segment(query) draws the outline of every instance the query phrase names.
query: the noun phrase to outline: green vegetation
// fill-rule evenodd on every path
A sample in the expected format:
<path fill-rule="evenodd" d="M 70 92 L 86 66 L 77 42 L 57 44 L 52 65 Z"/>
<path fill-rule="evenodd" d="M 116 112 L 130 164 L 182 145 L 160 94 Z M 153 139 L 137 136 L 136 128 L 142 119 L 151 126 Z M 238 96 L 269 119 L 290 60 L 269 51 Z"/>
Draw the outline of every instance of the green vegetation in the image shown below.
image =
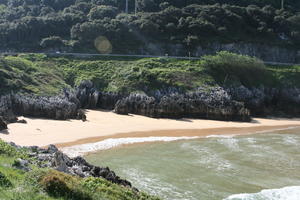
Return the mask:
<path fill-rule="evenodd" d="M 51 95 L 56 94 L 64 88 L 70 88 L 76 86 L 83 80 L 92 80 L 97 88 L 102 91 L 110 91 L 127 93 L 136 91 L 151 92 L 155 90 L 173 87 L 178 88 L 184 91 L 192 90 L 198 87 L 223 86 L 236 86 L 243 85 L 247 87 L 300 87 L 300 66 L 266 66 L 258 59 L 226 52 L 221 52 L 214 56 L 207 56 L 200 60 L 178 60 L 166 58 L 145 58 L 141 59 L 104 57 L 92 58 L 52 57 L 47 57 L 42 54 L 30 54 L 0 58 L 0 92 L 15 91 L 20 91 L 42 95 Z"/>
<path fill-rule="evenodd" d="M 62 173 L 51 169 L 40 169 L 36 166 L 30 166 L 34 169 L 28 173 L 12 167 L 16 159 L 21 157 L 18 155 L 24 155 L 24 151 L 20 151 L 0 140 L 0 199 L 6 200 L 10 199 L 27 200 L 53 200 L 57 199 L 62 200 L 66 199 L 87 200 L 158 200 L 158 198 L 150 196 L 141 192 L 135 192 L 130 189 L 117 185 L 100 178 L 81 178 Z"/>
<path fill-rule="evenodd" d="M 134 14 L 134 6 L 135 0 L 129 0 L 129 14 L 124 13 L 126 1 L 111 0 L 0 0 L 0 43 L 2 51 L 13 50 L 22 51 L 59 50 L 66 51 L 97 52 L 93 42 L 100 36 L 107 37 L 112 45 L 113 53 L 142 53 L 141 48 L 146 48 L 150 43 L 157 44 L 181 44 L 186 51 L 184 55 L 194 51 L 198 45 L 204 45 L 210 42 L 230 43 L 243 42 L 249 42 L 289 46 L 295 47 L 300 44 L 300 16 L 298 12 L 300 8 L 299 0 L 285 0 L 284 9 L 281 9 L 281 0 L 190 0 L 186 1 L 180 0 L 137 0 L 137 15 Z M 158 49 L 154 48 L 152 53 Z"/>
<path fill-rule="evenodd" d="M 52 67 L 47 64 L 49 63 L 37 62 L 33 62 L 23 58 L 19 57 L 15 57 L 9 56 L 10 57 L 0 58 L 0 92 L 5 93 L 12 91 L 16 91 L 21 90 L 28 93 L 45 94 L 54 94 L 60 92 L 63 87 L 68 87 L 65 83 L 61 71 L 56 67 Z"/>

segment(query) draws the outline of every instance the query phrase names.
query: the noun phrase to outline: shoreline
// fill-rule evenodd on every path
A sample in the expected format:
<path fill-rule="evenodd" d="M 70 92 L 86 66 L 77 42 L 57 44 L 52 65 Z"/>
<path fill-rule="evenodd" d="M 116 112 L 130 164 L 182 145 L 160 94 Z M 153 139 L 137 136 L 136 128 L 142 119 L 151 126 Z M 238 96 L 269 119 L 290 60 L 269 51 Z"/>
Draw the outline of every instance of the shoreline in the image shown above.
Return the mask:
<path fill-rule="evenodd" d="M 276 126 L 262 127 L 240 128 L 224 128 L 197 130 L 168 130 L 143 132 L 127 133 L 123 133 L 105 137 L 100 137 L 88 138 L 68 143 L 55 144 L 59 149 L 70 157 L 83 156 L 111 149 L 118 148 L 135 145 L 140 145 L 152 143 L 163 142 L 171 142 L 183 140 L 190 140 L 217 137 L 233 137 L 237 136 L 258 134 L 265 133 L 271 133 L 279 131 L 286 131 L 296 129 L 300 129 L 299 125 L 295 126 Z"/>
<path fill-rule="evenodd" d="M 93 143 L 99 142 L 108 139 L 134 138 L 158 137 L 196 137 L 203 138 L 212 136 L 231 136 L 246 135 L 263 133 L 268 132 L 281 131 L 300 128 L 300 125 L 296 124 L 289 125 L 270 126 L 248 127 L 229 127 L 219 128 L 197 129 L 181 129 L 167 130 L 145 131 L 140 131 L 123 133 L 119 133 L 111 135 L 95 137 L 91 137 L 78 140 L 70 142 L 60 143 L 54 144 L 59 148 L 63 148 L 78 145 Z"/>
<path fill-rule="evenodd" d="M 88 122 L 84 122 L 77 120 L 69 120 L 65 121 L 29 118 L 24 118 L 28 124 L 9 124 L 7 131 L 0 131 L 0 139 L 9 142 L 13 142 L 22 146 L 37 146 L 44 147 L 53 144 L 57 145 L 61 149 L 66 147 L 78 145 L 96 143 L 108 139 L 133 138 L 158 137 L 206 137 L 212 135 L 236 135 L 275 131 L 279 129 L 287 129 L 293 127 L 300 127 L 300 119 L 285 119 L 271 118 L 267 119 L 259 118 L 254 118 L 251 123 L 243 122 L 219 121 L 200 119 L 181 119 L 177 120 L 171 119 L 157 119 L 136 115 L 119 115 L 108 111 L 92 110 L 86 110 Z"/>

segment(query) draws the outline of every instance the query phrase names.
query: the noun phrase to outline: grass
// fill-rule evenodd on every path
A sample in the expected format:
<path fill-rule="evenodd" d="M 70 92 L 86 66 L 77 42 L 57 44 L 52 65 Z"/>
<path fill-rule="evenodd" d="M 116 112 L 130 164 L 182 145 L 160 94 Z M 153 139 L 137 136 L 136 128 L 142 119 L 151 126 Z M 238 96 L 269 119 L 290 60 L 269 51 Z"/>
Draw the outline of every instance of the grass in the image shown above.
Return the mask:
<path fill-rule="evenodd" d="M 100 58 L 48 57 L 42 54 L 30 54 L 0 58 L 0 92 L 7 92 L 12 90 L 33 93 L 40 95 L 51 95 L 56 94 L 63 88 L 76 86 L 83 80 L 92 80 L 97 88 L 102 91 L 122 92 L 126 93 L 138 91 L 151 92 L 159 89 L 170 88 L 178 88 L 184 91 L 192 90 L 198 87 L 223 86 L 236 86 L 243 85 L 247 87 L 300 87 L 299 71 L 300 66 L 266 66 L 258 59 L 226 52 L 221 52 L 214 56 L 207 56 L 200 60 L 179 60 L 168 58 L 136 58 L 106 57 Z"/>
<path fill-rule="evenodd" d="M 67 200 L 71 199 L 82 200 L 159 200 L 159 198 L 148 195 L 142 192 L 135 192 L 128 188 L 123 187 L 100 178 L 82 178 L 70 175 L 51 169 L 41 169 L 33 165 L 30 167 L 34 169 L 29 172 L 24 172 L 12 167 L 16 160 L 18 158 L 26 156 L 26 152 L 23 150 L 18 150 L 0 140 L 0 199 L 7 200 Z"/>

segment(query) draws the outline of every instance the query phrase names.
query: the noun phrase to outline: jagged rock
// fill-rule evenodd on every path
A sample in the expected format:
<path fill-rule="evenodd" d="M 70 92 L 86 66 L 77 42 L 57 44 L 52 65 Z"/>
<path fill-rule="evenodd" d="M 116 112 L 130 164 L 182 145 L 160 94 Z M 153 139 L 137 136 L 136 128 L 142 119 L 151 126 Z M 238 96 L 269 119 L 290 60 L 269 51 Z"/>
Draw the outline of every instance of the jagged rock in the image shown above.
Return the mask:
<path fill-rule="evenodd" d="M 113 112 L 120 114 L 126 114 L 130 113 L 143 115 L 151 117 L 162 118 L 180 118 L 184 117 L 199 118 L 203 118 L 221 120 L 244 121 L 250 121 L 250 112 L 246 109 L 242 103 L 232 100 L 229 94 L 221 88 L 214 88 L 209 91 L 201 88 L 194 92 L 180 94 L 176 93 L 162 96 L 156 98 L 148 96 L 144 94 L 132 94 L 128 97 L 118 101 Z"/>
<path fill-rule="evenodd" d="M 27 121 L 24 119 L 20 119 L 22 120 L 17 120 L 16 123 L 20 123 L 27 124 Z"/>
<path fill-rule="evenodd" d="M 63 172 L 68 173 L 69 171 L 67 164 L 68 161 L 69 163 L 70 158 L 61 152 L 59 151 L 57 151 L 54 155 L 54 157 L 52 161 L 52 166 L 57 170 Z"/>
<path fill-rule="evenodd" d="M 70 158 L 65 154 L 59 151 L 54 145 L 50 145 L 47 149 L 41 149 L 37 147 L 29 147 L 27 148 L 32 156 L 37 159 L 37 164 L 41 167 L 50 167 L 62 172 L 83 177 L 87 177 L 91 176 L 96 177 L 101 177 L 110 181 L 117 184 L 120 184 L 126 187 L 132 187 L 130 182 L 119 177 L 112 171 L 107 167 L 103 168 L 91 165 L 83 158 L 79 156 L 74 158 Z M 27 163 L 23 163 L 23 159 L 22 162 L 24 167 L 23 170 L 29 170 L 26 169 Z"/>
<path fill-rule="evenodd" d="M 76 157 L 72 159 L 77 165 L 83 166 L 87 166 L 91 168 L 93 166 L 91 165 L 83 158 L 79 156 Z"/>
<path fill-rule="evenodd" d="M 47 149 L 48 153 L 52 154 L 58 152 L 58 148 L 54 145 L 50 144 L 48 148 Z"/>
<path fill-rule="evenodd" d="M 4 121 L 7 123 L 12 123 L 17 121 L 17 119 L 13 112 L 12 97 L 12 95 L 7 95 L 3 96 L 0 96 L 0 116 L 2 116 Z"/>
<path fill-rule="evenodd" d="M 79 102 L 80 102 L 81 108 L 91 108 L 89 109 L 98 108 L 107 109 L 111 110 L 115 108 L 114 107 L 117 101 L 125 97 L 124 96 L 118 93 L 108 92 L 100 92 L 93 88 L 93 83 L 90 81 L 84 81 L 77 87 L 76 92 L 76 96 Z"/>
<path fill-rule="evenodd" d="M 3 130 L 7 129 L 8 128 L 6 123 L 3 118 L 3 117 L 0 116 L 0 131 Z"/>
<path fill-rule="evenodd" d="M 72 118 L 76 118 L 78 108 L 76 104 L 69 101 L 67 97 L 63 96 L 47 97 L 41 97 L 22 95 L 23 96 L 18 95 L 14 95 L 12 99 L 13 109 L 14 113 L 26 116 L 37 117 L 43 117 L 51 119 L 63 120 Z"/>
<path fill-rule="evenodd" d="M 81 109 L 79 109 L 77 115 L 77 119 L 79 120 L 86 121 L 86 117 L 85 112 Z"/>
<path fill-rule="evenodd" d="M 29 162 L 28 160 L 24 160 L 24 159 L 19 158 L 13 163 L 13 167 L 14 167 L 21 170 L 25 171 L 29 171 L 30 170 L 29 166 Z"/>
<path fill-rule="evenodd" d="M 248 88 L 241 86 L 237 88 L 231 88 L 227 89 L 227 90 L 234 100 L 240 101 L 245 103 L 245 107 L 249 109 L 252 115 L 257 116 L 265 116 L 270 115 L 283 116 L 287 117 L 289 116 L 296 117 L 300 116 L 300 90 L 296 88 Z"/>
<path fill-rule="evenodd" d="M 51 161 L 52 160 L 51 155 L 52 154 L 46 154 L 40 153 L 37 155 L 37 159 L 40 161 Z"/>
<path fill-rule="evenodd" d="M 22 147 L 18 145 L 17 145 L 13 142 L 9 142 L 10 145 L 17 149 L 21 149 Z"/>

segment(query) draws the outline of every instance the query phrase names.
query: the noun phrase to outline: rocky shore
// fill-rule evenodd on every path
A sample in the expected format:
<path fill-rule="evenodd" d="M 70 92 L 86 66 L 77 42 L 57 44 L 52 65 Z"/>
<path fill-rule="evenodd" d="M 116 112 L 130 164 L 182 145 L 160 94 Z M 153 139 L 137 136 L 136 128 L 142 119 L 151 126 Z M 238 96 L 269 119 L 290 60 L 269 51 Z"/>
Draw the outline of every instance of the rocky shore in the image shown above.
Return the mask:
<path fill-rule="evenodd" d="M 295 117 L 300 116 L 300 89 L 296 88 L 247 88 L 243 86 L 227 88 L 218 87 L 208 88 L 199 88 L 190 92 L 181 92 L 175 89 L 153 92 L 149 95 L 142 93 L 124 94 L 108 92 L 101 92 L 94 88 L 92 81 L 84 81 L 75 90 L 64 90 L 62 95 L 51 97 L 39 97 L 31 95 L 11 94 L 0 97 L 0 129 L 7 129 L 7 123 L 19 122 L 16 116 L 23 116 L 44 118 L 61 120 L 72 119 L 77 119 L 86 120 L 86 117 L 82 109 L 101 109 L 112 110 L 118 114 L 127 114 L 131 113 L 156 118 L 199 118 L 230 121 L 242 121 L 247 122 L 251 120 L 251 116 L 270 116 Z"/>
<path fill-rule="evenodd" d="M 25 149 L 28 154 L 30 158 L 25 160 L 20 158 L 14 163 L 14 167 L 18 168 L 25 171 L 30 171 L 30 165 L 32 164 L 41 168 L 52 168 L 59 171 L 72 175 L 78 176 L 83 178 L 86 177 L 100 177 L 105 179 L 111 182 L 127 187 L 132 188 L 132 186 L 130 182 L 126 180 L 122 179 L 107 167 L 100 167 L 89 164 L 84 158 L 80 157 L 71 158 L 57 149 L 55 145 L 51 145 L 46 149 L 40 148 L 36 146 L 26 147 L 22 147 L 12 143 L 9 144 L 20 150 Z M 134 187 L 133 189 L 137 191 Z"/>

